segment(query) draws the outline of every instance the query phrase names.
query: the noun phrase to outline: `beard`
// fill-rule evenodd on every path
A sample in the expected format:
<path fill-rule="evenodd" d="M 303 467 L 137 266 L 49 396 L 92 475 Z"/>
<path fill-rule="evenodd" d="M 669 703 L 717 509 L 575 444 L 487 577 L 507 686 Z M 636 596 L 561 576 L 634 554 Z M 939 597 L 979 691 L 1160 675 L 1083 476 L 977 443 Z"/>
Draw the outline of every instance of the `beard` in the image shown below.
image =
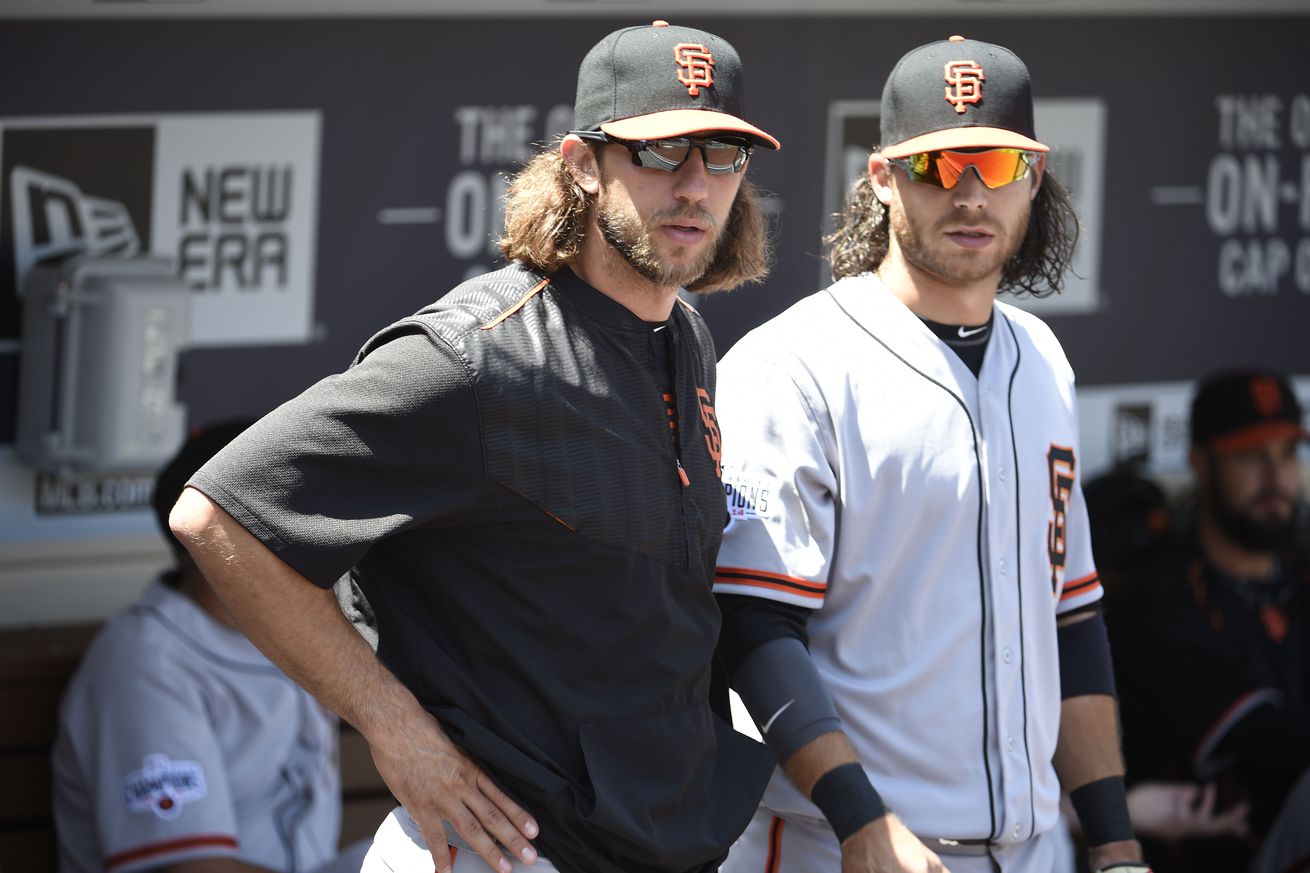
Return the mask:
<path fill-rule="evenodd" d="M 694 282 L 705 274 L 714 260 L 721 242 L 719 223 L 709 211 L 699 206 L 689 205 L 655 212 L 645 224 L 630 206 L 623 208 L 608 202 L 603 195 L 597 203 L 597 223 L 602 236 L 637 274 L 657 285 L 683 287 Z M 690 261 L 676 262 L 663 260 L 655 249 L 650 229 L 677 219 L 694 219 L 706 227 L 707 241 L 700 254 Z M 676 247 L 673 254 L 682 253 L 683 247 Z"/>
<path fill-rule="evenodd" d="M 1025 201 L 1022 213 L 1016 217 L 1013 226 L 1007 228 L 987 214 L 970 218 L 968 223 L 992 233 L 996 243 L 983 252 L 972 252 L 956 248 L 944 239 L 943 232 L 946 227 L 961 223 L 959 215 L 951 215 L 938 221 L 932 227 L 913 219 L 907 214 L 901 201 L 896 198 L 889 207 L 889 227 L 905 260 L 914 267 L 950 282 L 971 283 L 1000 273 L 1005 264 L 1020 250 L 1029 224 L 1031 205 Z"/>
<path fill-rule="evenodd" d="M 1297 537 L 1300 526 L 1300 502 L 1293 500 L 1291 509 L 1285 517 L 1257 517 L 1244 507 L 1235 506 L 1219 488 L 1216 477 L 1212 476 L 1207 491 L 1211 512 L 1217 526 L 1232 540 L 1239 545 L 1254 552 L 1277 552 L 1292 544 Z M 1252 502 L 1257 502 L 1268 495 L 1260 494 Z"/>

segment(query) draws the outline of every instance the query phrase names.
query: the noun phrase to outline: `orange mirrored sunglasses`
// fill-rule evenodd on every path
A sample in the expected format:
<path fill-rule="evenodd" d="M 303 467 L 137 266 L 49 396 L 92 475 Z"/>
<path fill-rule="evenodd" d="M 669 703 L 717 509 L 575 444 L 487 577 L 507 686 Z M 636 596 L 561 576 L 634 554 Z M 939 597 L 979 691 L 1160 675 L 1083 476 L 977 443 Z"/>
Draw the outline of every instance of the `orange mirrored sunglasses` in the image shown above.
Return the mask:
<path fill-rule="evenodd" d="M 901 158 L 889 159 L 889 163 L 902 168 L 910 180 L 924 183 L 945 189 L 952 189 L 968 169 L 973 167 L 984 184 L 991 190 L 1026 178 L 1033 167 L 1038 166 L 1043 156 L 1040 152 L 1011 148 L 989 148 L 974 150 L 940 150 L 916 154 Z"/>

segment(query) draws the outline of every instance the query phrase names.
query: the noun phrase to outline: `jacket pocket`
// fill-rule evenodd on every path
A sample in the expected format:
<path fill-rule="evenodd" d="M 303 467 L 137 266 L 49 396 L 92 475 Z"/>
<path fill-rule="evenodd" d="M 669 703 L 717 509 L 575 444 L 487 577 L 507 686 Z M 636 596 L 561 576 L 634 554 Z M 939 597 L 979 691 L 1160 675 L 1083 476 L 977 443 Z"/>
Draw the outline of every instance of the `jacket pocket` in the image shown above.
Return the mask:
<path fill-rule="evenodd" d="M 721 858 L 751 818 L 774 765 L 769 749 L 737 732 L 713 714 L 707 702 L 643 717 L 584 724 L 580 728 L 580 742 L 595 800 L 592 810 L 578 810 L 590 824 L 608 831 L 633 848 L 632 859 L 672 870 L 690 870 Z"/>

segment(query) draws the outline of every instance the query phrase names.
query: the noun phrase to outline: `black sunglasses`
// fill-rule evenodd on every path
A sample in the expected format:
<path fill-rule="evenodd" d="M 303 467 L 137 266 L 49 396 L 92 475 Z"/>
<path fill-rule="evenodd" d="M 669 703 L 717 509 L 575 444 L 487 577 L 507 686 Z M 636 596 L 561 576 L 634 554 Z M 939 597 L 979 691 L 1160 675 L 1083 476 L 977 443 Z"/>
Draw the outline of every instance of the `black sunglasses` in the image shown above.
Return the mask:
<path fill-rule="evenodd" d="M 711 174 L 737 173 L 743 169 L 753 149 L 751 142 L 741 137 L 724 136 L 708 138 L 682 137 L 651 140 L 630 140 L 618 139 L 600 131 L 569 131 L 583 140 L 624 145 L 629 151 L 635 166 L 674 171 L 684 164 L 694 149 L 699 149 L 707 171 Z"/>

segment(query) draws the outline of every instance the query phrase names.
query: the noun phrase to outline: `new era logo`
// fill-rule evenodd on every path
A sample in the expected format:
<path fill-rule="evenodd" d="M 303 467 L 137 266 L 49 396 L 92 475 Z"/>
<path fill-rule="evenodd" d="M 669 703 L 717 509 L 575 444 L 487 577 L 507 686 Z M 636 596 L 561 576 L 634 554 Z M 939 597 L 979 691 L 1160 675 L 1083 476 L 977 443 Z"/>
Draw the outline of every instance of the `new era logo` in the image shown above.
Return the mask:
<path fill-rule="evenodd" d="M 151 250 L 156 131 L 153 125 L 133 119 L 131 124 L 117 124 L 110 118 L 91 126 L 63 120 L 0 124 L 0 340 L 19 335 L 24 278 L 41 262 L 84 254 L 89 257 L 129 257 Z"/>
<path fill-rule="evenodd" d="M 15 288 L 21 292 L 21 281 L 34 264 L 44 260 L 81 252 L 94 256 L 110 254 L 127 257 L 141 251 L 141 242 L 127 207 L 120 202 L 87 195 L 72 181 L 25 166 L 16 166 L 10 174 L 15 275 Z"/>

